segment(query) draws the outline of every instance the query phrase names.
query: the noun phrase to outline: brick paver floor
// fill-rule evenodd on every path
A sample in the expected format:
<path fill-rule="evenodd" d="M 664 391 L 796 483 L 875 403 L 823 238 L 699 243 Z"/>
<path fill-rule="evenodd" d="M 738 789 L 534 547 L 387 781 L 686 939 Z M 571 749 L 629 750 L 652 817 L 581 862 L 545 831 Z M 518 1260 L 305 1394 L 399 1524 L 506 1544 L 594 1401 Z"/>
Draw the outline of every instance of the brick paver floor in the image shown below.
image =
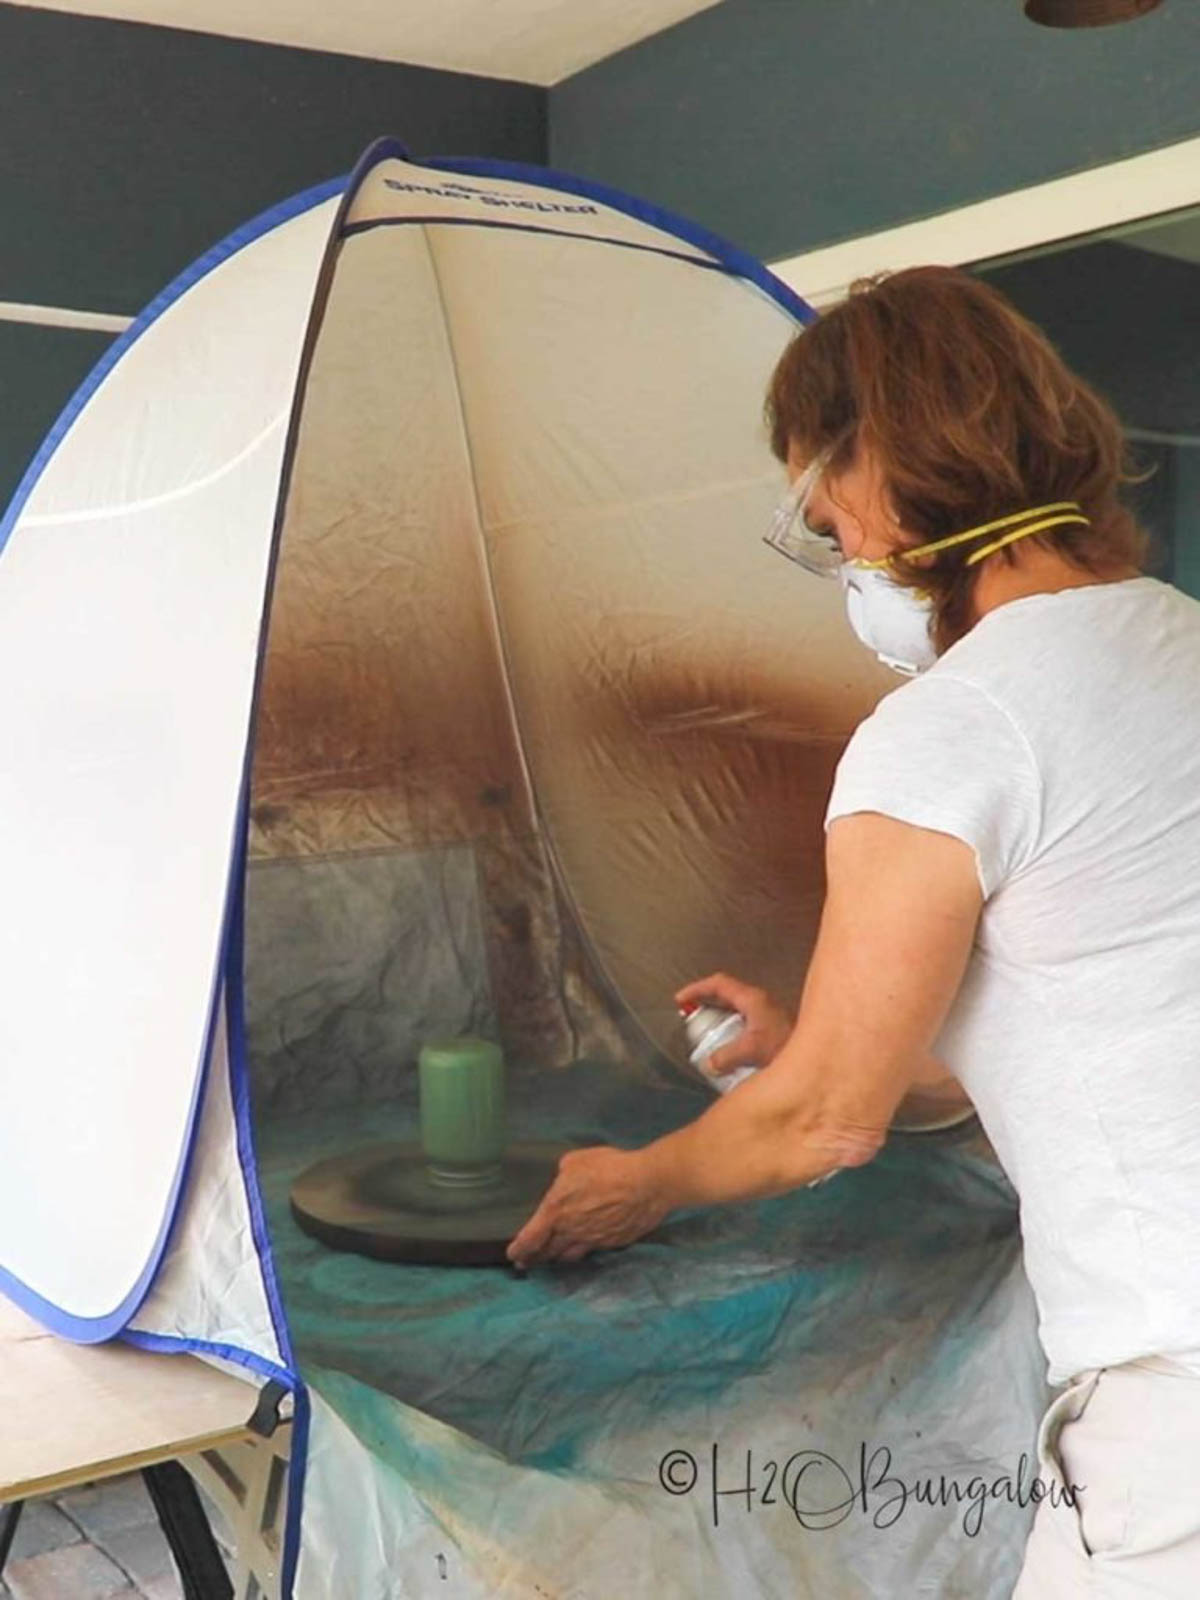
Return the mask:
<path fill-rule="evenodd" d="M 0 1585 L 0 1600 L 182 1600 L 182 1591 L 176 1568 L 140 1474 L 134 1474 L 75 1489 L 49 1499 L 28 1502 L 24 1509 Z M 209 1507 L 210 1517 L 227 1556 L 222 1529 Z"/>

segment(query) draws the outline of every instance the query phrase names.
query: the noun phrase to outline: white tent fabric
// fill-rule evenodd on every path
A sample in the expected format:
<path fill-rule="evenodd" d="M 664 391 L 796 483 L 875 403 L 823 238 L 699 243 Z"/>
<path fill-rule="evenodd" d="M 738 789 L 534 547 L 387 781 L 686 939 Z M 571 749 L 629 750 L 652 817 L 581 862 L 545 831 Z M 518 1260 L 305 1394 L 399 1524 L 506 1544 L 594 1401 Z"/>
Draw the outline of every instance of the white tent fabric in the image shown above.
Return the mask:
<path fill-rule="evenodd" d="M 190 1175 L 166 1251 L 150 1291 L 127 1326 L 135 1334 L 182 1341 L 201 1339 L 215 1352 L 251 1352 L 281 1368 L 287 1364 L 269 1299 L 243 1168 L 246 1155 L 234 1114 L 229 1067 L 226 1002 L 222 996 L 200 1119 L 190 1164 Z"/>
<path fill-rule="evenodd" d="M 76 1337 L 104 1337 L 120 1328 L 146 1288 L 173 1212 L 210 1043 L 278 481 L 301 347 L 334 203 L 311 207 L 215 265 L 142 330 L 94 389 L 34 485 L 3 548 L 0 588 L 0 668 L 10 689 L 0 707 L 2 865 L 7 903 L 22 912 L 4 919 L 0 949 L 12 1002 L 0 1013 L 0 1056 L 5 1064 L 4 1160 L 0 1162 L 0 1263 Z"/>
<path fill-rule="evenodd" d="M 785 576 L 757 542 L 781 483 L 757 422 L 767 373 L 807 308 L 750 258 L 635 201 L 551 174 L 484 163 L 416 164 L 385 142 L 350 177 L 287 202 L 218 246 L 156 301 L 98 369 L 49 438 L 0 527 L 0 871 L 10 912 L 0 937 L 8 1000 L 0 1010 L 0 1286 L 63 1335 L 195 1351 L 295 1389 L 297 1421 L 284 1585 L 311 1600 L 325 1595 L 352 1484 L 369 1531 L 343 1593 L 435 1592 L 450 1499 L 405 1487 L 323 1400 L 314 1406 L 311 1485 L 302 1499 L 310 1421 L 256 1177 L 249 1097 L 282 1114 L 381 1104 L 429 1029 L 487 1027 L 532 1074 L 595 1056 L 634 1076 L 681 1052 L 670 992 L 694 974 L 726 964 L 794 993 L 820 905 L 820 810 L 833 765 L 850 728 L 892 681 L 857 648 L 832 588 Z M 800 1581 L 782 1545 L 689 1546 L 692 1512 L 675 1505 L 668 1537 L 630 1508 L 628 1540 L 609 1496 L 524 1471 L 504 1482 L 539 1549 L 528 1567 L 477 1518 L 458 1521 L 459 1589 L 535 1595 L 537 1571 L 563 1585 L 598 1527 L 593 1593 L 628 1593 L 630 1551 L 650 1593 L 671 1593 L 653 1563 L 687 1547 L 696 1582 L 739 1593 L 775 1561 L 781 1594 Z M 1006 1348 L 1017 1376 L 1016 1438 L 1040 1399 L 1027 1296 L 1008 1256 L 990 1283 L 992 1322 L 966 1371 Z M 490 1484 L 503 1468 L 439 1423 L 396 1413 L 395 1437 Z M 974 1558 L 933 1561 L 918 1539 L 904 1546 L 912 1583 L 946 1596 Z M 247 886 L 249 1017 L 242 1017 L 242 884 Z M 989 1449 L 1008 1445 L 1008 1425 L 984 1418 Z M 626 1461 L 611 1439 L 595 1461 Z"/>

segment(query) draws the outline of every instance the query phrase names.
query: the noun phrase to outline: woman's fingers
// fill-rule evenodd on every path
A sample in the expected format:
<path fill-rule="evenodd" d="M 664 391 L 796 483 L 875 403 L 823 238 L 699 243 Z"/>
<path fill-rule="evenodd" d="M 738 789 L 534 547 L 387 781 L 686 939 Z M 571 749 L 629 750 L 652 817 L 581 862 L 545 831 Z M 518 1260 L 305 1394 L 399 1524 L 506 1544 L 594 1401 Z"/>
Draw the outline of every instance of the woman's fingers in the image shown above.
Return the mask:
<path fill-rule="evenodd" d="M 519 1268 L 557 1259 L 577 1260 L 592 1249 L 617 1249 L 639 1237 L 660 1222 L 668 1207 L 642 1153 L 601 1146 L 567 1152 L 560 1160 L 557 1175 L 536 1211 L 512 1240 L 507 1249 L 508 1258 Z"/>
<path fill-rule="evenodd" d="M 676 1004 L 680 1006 L 703 1001 L 714 1001 L 748 1016 L 750 1010 L 766 1001 L 766 992 L 723 972 L 717 972 L 686 985 L 675 994 Z"/>
<path fill-rule="evenodd" d="M 553 1235 L 553 1210 L 547 1203 L 547 1197 L 509 1244 L 506 1251 L 507 1257 L 518 1268 L 523 1269 L 543 1258 L 545 1251 L 549 1248 Z"/>
<path fill-rule="evenodd" d="M 765 990 L 746 983 L 724 972 L 716 972 L 687 985 L 675 997 L 678 1005 L 709 1001 L 739 1012 L 746 1020 L 746 1028 L 739 1037 L 715 1051 L 706 1060 L 704 1069 L 718 1077 L 745 1065 L 765 1066 L 783 1047 L 792 1031 L 793 1019 L 772 1001 Z"/>
<path fill-rule="evenodd" d="M 732 1042 L 710 1053 L 703 1062 L 705 1072 L 720 1076 L 747 1065 L 764 1066 L 762 1040 L 746 1032 Z"/>

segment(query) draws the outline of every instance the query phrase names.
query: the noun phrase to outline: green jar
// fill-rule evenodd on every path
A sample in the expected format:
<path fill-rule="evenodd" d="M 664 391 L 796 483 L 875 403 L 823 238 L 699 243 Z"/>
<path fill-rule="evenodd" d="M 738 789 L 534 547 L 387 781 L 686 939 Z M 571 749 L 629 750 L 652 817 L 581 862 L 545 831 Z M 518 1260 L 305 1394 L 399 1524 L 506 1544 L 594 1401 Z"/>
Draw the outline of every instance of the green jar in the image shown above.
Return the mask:
<path fill-rule="evenodd" d="M 430 1167 L 452 1179 L 470 1180 L 473 1175 L 485 1176 L 502 1162 L 506 1144 L 503 1053 L 495 1042 L 470 1036 L 426 1042 L 419 1054 L 420 1131 L 423 1150 Z"/>

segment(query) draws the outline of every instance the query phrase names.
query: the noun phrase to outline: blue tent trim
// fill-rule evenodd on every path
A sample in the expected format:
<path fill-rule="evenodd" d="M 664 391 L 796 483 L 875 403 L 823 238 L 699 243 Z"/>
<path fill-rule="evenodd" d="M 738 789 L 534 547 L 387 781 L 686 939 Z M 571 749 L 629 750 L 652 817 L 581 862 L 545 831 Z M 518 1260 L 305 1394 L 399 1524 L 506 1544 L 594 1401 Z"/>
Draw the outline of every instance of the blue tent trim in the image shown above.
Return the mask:
<path fill-rule="evenodd" d="M 68 403 L 27 470 L 0 525 L 0 556 L 33 490 L 69 430 L 103 380 L 139 337 L 194 285 L 243 248 L 284 223 L 344 191 L 344 178 L 321 184 L 283 202 L 238 228 L 198 259 L 157 296 L 122 336 L 110 347 Z M 161 1265 L 190 1166 L 215 1029 L 224 955 L 216 960 L 202 1055 L 191 1102 L 186 1133 L 159 1231 L 137 1280 L 118 1304 L 102 1316 L 84 1317 L 63 1311 L 0 1264 L 0 1289 L 52 1331 L 79 1343 L 103 1342 L 121 1331 L 137 1312 Z M 229 942 L 234 883 L 231 871 L 220 950 L 225 953 Z M 282 1350 L 287 1339 L 276 1292 L 271 1308 Z M 257 1199 L 257 1183 L 248 1180 L 247 1191 Z M 234 870 L 240 866 L 240 853 L 233 850 Z M 231 1051 L 230 1079 L 233 1090 L 234 1059 Z"/>
<path fill-rule="evenodd" d="M 240 844 L 232 853 L 232 864 L 226 888 L 223 923 L 200 1064 L 193 1090 L 183 1146 L 156 1240 L 135 1285 L 117 1307 L 102 1317 L 84 1318 L 65 1312 L 0 1266 L 0 1287 L 48 1328 L 78 1343 L 100 1343 L 122 1332 L 142 1304 L 160 1268 L 191 1169 L 197 1138 L 199 1113 L 208 1084 L 223 978 L 227 1010 L 228 1076 L 239 1158 L 276 1341 L 288 1361 L 291 1357 L 290 1337 L 282 1309 L 255 1172 L 246 1078 L 242 1003 L 241 948 L 242 881 L 244 874 L 244 846 Z M 244 841 L 248 778 L 244 776 L 236 837 Z M 230 988 L 231 953 L 236 951 L 238 964 L 236 987 Z"/>
<path fill-rule="evenodd" d="M 295 1366 L 295 1356 L 279 1285 L 261 1193 L 257 1178 L 257 1164 L 250 1099 L 250 1081 L 246 1049 L 243 958 L 244 950 L 244 896 L 249 781 L 249 756 L 231 890 L 233 901 L 225 963 L 226 1013 L 229 1071 L 239 1161 L 243 1175 L 252 1232 L 275 1336 L 284 1361 L 290 1369 Z M 252 734 L 247 745 L 252 752 Z"/>
<path fill-rule="evenodd" d="M 281 1596 L 292 1596 L 300 1542 L 300 1520 L 302 1511 L 311 1410 L 307 1387 L 297 1373 L 236 1347 L 220 1343 L 126 1330 L 120 1337 L 132 1346 L 163 1355 L 197 1354 L 210 1355 L 243 1367 L 268 1381 L 273 1380 L 283 1384 L 293 1397 L 292 1435 L 288 1461 L 288 1492 L 281 1564 Z"/>
<path fill-rule="evenodd" d="M 673 236 L 720 262 L 728 271 L 758 288 L 803 326 L 815 321 L 818 314 L 792 289 L 752 255 L 704 227 L 650 203 L 603 184 L 551 168 L 491 159 L 432 158 L 421 160 L 412 157 L 401 142 L 391 137 L 379 139 L 369 147 L 353 170 L 346 191 L 347 206 L 370 171 L 387 159 L 397 159 L 431 172 L 444 172 L 466 177 L 499 178 L 595 201 Z"/>
<path fill-rule="evenodd" d="M 163 1334 L 157 1334 L 135 1329 L 126 1329 L 119 1336 L 121 1342 L 151 1352 L 172 1355 L 192 1354 L 209 1355 L 245 1368 L 265 1380 L 274 1380 L 284 1385 L 289 1391 L 293 1391 L 300 1380 L 292 1370 L 241 1348 L 216 1341 L 208 1341 Z"/>
<path fill-rule="evenodd" d="M 387 158 L 412 161 L 403 145 L 390 138 L 372 144 L 349 177 L 327 181 L 279 203 L 229 234 L 186 269 L 152 301 L 124 334 L 117 338 L 67 404 L 25 473 L 0 524 L 0 556 L 33 490 L 65 436 L 97 389 L 134 343 L 184 294 L 232 255 L 294 217 L 340 194 L 342 201 L 333 236 L 366 175 Z M 413 163 L 429 170 L 483 178 L 498 177 L 598 201 L 676 237 L 707 254 L 724 269 L 757 286 L 799 322 L 810 322 L 816 314 L 786 285 L 752 257 L 707 230 L 609 187 L 550 170 L 506 162 L 452 160 Z M 120 1304 L 101 1317 L 81 1317 L 62 1311 L 0 1265 L 0 1287 L 53 1331 L 80 1342 L 100 1342 L 121 1330 L 140 1306 L 161 1263 L 189 1167 L 215 1023 L 221 964 L 214 980 L 205 1051 L 190 1110 L 188 1132 L 158 1236 L 142 1273 Z M 246 1089 L 235 1089 L 235 1117 L 239 1130 L 239 1155 L 248 1182 L 256 1239 L 265 1263 L 271 1258 L 255 1180 Z M 267 1292 L 282 1349 L 289 1338 L 273 1272 L 266 1271 Z M 245 1052 L 240 1028 L 231 1028 L 230 1083 L 235 1083 L 235 1061 Z M 223 949 L 232 928 L 228 900 Z M 696 266 L 712 266 L 691 256 L 680 257 Z M 481 219 L 475 226 L 514 226 Z"/>
<path fill-rule="evenodd" d="M 191 1165 L 198 1112 L 208 1080 L 208 1062 L 214 1031 L 216 1006 L 214 1002 L 206 1032 L 206 1047 L 200 1070 L 197 1074 L 188 1115 L 188 1129 L 160 1228 L 146 1264 L 133 1287 L 116 1307 L 101 1316 L 82 1317 L 64 1311 L 0 1265 L 0 1290 L 52 1331 L 78 1343 L 98 1343 L 110 1339 L 121 1331 L 143 1301 L 161 1262 Z"/>
<path fill-rule="evenodd" d="M 672 234 L 722 263 L 730 272 L 755 285 L 804 326 L 816 320 L 818 314 L 800 296 L 756 258 L 703 226 L 605 185 L 551 169 L 495 160 L 462 160 L 456 159 L 434 159 L 413 164 L 467 176 L 504 178 L 597 201 L 645 223 Z M 399 147 L 383 154 L 398 155 Z"/>
<path fill-rule="evenodd" d="M 79 386 L 47 434 L 18 485 L 0 523 L 0 555 L 35 486 L 69 430 L 101 383 L 132 346 L 163 313 L 206 275 L 248 245 L 275 228 L 343 191 L 347 180 L 340 178 L 317 185 L 276 205 L 233 231 L 189 266 L 170 283 L 144 309 L 125 332 L 118 336 Z"/>
<path fill-rule="evenodd" d="M 286 1510 L 281 1569 L 281 1594 L 284 1600 L 291 1600 L 300 1550 L 302 1514 L 311 1420 L 311 1406 L 308 1388 L 302 1381 L 294 1388 L 294 1411 L 288 1481 L 288 1501 Z"/>
<path fill-rule="evenodd" d="M 249 774 L 254 742 L 253 715 L 246 739 L 243 782 L 202 1059 L 196 1079 L 187 1132 L 160 1232 L 137 1282 L 118 1306 L 102 1317 L 78 1317 L 60 1310 L 0 1266 L 0 1288 L 52 1330 L 78 1342 L 97 1342 L 120 1334 L 130 1345 L 166 1353 L 189 1352 L 217 1356 L 285 1384 L 294 1395 L 292 1459 L 282 1572 L 284 1597 L 291 1594 L 297 1560 L 310 1412 L 307 1390 L 296 1371 L 256 1175 L 245 1045 L 242 984 L 242 909 Z M 203 1340 L 150 1333 L 127 1328 L 158 1273 L 190 1168 L 223 984 L 226 995 L 230 1090 L 240 1164 L 274 1332 L 286 1366 L 248 1351 Z M 384 159 L 413 160 L 398 140 L 384 138 L 368 148 L 348 178 L 329 180 L 280 203 L 234 231 L 174 279 L 111 345 L 61 413 L 25 473 L 0 523 L 0 557 L 39 479 L 89 400 L 133 344 L 184 294 L 235 253 L 296 216 L 340 195 L 341 201 L 327 244 L 304 346 L 284 461 L 269 568 L 264 623 L 269 611 L 282 520 L 312 351 L 319 331 L 336 248 L 348 208 L 366 176 Z M 803 326 L 814 320 L 817 313 L 756 259 L 703 228 L 606 186 L 546 169 L 505 162 L 452 160 L 413 163 L 431 171 L 510 180 L 597 201 L 678 239 L 711 259 L 614 239 L 601 241 L 674 257 L 692 265 L 723 270 L 757 288 Z M 555 233 L 559 230 L 481 219 L 473 224 Z M 260 631 L 258 671 L 261 680 L 266 627 Z"/>

